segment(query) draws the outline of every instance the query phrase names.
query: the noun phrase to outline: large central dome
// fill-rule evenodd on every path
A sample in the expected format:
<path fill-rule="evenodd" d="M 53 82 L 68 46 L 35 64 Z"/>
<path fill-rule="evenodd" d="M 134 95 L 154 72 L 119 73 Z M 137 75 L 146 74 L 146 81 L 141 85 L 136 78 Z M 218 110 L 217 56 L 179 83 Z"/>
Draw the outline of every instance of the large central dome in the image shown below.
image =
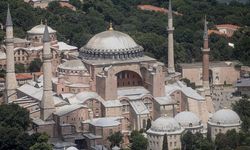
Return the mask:
<path fill-rule="evenodd" d="M 143 48 L 139 45 L 128 35 L 124 33 L 117 31 L 112 30 L 108 30 L 97 34 L 89 40 L 89 41 L 86 45 L 81 48 L 80 52 L 80 56 L 86 59 L 128 59 L 132 58 L 141 57 L 143 56 Z"/>

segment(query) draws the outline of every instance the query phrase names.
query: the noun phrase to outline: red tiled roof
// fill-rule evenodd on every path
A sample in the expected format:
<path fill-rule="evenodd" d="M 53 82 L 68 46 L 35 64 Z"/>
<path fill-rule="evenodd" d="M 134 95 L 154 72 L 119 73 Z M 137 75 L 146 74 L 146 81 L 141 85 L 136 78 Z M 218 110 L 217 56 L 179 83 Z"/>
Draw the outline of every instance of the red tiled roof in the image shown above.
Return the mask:
<path fill-rule="evenodd" d="M 72 5 L 66 2 L 59 2 L 59 3 L 61 7 L 65 7 L 70 9 L 74 11 L 77 9 Z"/>
<path fill-rule="evenodd" d="M 222 33 L 217 30 L 208 30 L 208 35 L 211 35 L 212 33 L 220 35 L 226 35 Z"/>
<path fill-rule="evenodd" d="M 33 76 L 31 74 L 23 73 L 19 73 L 17 74 L 16 75 L 16 79 L 18 80 L 31 79 L 32 79 Z"/>
<path fill-rule="evenodd" d="M 236 30 L 240 28 L 241 27 L 236 25 L 230 24 L 219 24 L 221 25 L 216 25 L 216 28 L 228 28 Z"/>
<path fill-rule="evenodd" d="M 138 5 L 137 7 L 141 9 L 142 10 L 147 10 L 159 12 L 166 13 L 169 11 L 167 9 L 158 7 L 151 5 Z"/>
<path fill-rule="evenodd" d="M 142 10 L 147 10 L 151 11 L 160 12 L 166 14 L 164 13 L 168 13 L 168 9 L 163 8 L 151 5 L 139 5 L 136 7 Z M 183 14 L 173 11 L 174 14 L 177 15 L 182 16 Z"/>

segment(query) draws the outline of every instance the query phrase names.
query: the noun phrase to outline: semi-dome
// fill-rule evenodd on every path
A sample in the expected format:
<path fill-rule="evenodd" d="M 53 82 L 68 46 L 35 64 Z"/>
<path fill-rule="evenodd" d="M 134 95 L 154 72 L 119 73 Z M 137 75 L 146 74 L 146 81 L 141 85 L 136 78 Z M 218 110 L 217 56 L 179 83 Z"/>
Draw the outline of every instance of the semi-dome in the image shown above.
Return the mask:
<path fill-rule="evenodd" d="M 41 25 L 38 25 L 32 28 L 32 29 L 26 32 L 29 34 L 44 34 L 45 26 L 44 24 L 39 24 Z M 52 28 L 48 26 L 48 30 L 50 34 L 52 33 L 56 33 L 56 31 L 52 29 Z"/>
<path fill-rule="evenodd" d="M 78 60 L 70 60 L 63 63 L 58 66 L 58 68 L 68 70 L 74 70 L 85 71 L 87 70 L 85 66 L 81 60 L 77 59 Z"/>
<path fill-rule="evenodd" d="M 165 117 L 160 117 L 154 121 L 153 121 L 152 125 L 150 129 L 153 131 L 158 132 L 173 132 L 181 129 L 181 126 L 179 124 L 174 118 L 170 117 L 166 117 L 164 116 Z"/>
<path fill-rule="evenodd" d="M 143 48 L 139 45 L 128 35 L 124 33 L 118 31 L 114 31 L 112 28 L 108 30 L 97 34 L 90 39 L 87 44 L 80 49 L 80 56 L 85 59 L 128 59 L 132 58 L 141 57 L 143 56 Z"/>
<path fill-rule="evenodd" d="M 184 127 L 188 127 L 201 126 L 201 121 L 197 116 L 197 115 L 191 112 L 187 111 L 184 111 L 179 113 L 175 116 L 175 120 L 180 123 L 180 125 Z"/>
<path fill-rule="evenodd" d="M 233 111 L 230 109 L 222 109 L 220 110 L 219 110 L 213 114 L 213 115 L 209 120 L 209 122 L 214 124 L 221 125 L 237 125 L 241 124 L 241 122 L 240 118 L 237 113 Z"/>

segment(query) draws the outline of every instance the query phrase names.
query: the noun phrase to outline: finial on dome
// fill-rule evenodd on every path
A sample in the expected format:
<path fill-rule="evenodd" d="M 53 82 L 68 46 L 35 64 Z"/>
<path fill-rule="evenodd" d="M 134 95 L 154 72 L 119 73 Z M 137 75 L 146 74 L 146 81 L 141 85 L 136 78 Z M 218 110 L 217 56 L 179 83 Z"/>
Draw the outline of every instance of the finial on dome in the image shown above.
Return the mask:
<path fill-rule="evenodd" d="M 47 19 L 45 19 L 44 23 L 45 21 L 45 25 L 47 25 Z"/>
<path fill-rule="evenodd" d="M 40 22 L 41 25 L 43 25 L 43 19 L 41 19 Z"/>
<path fill-rule="evenodd" d="M 110 20 L 109 27 L 109 31 L 112 31 L 113 30 L 113 26 L 111 21 Z"/>

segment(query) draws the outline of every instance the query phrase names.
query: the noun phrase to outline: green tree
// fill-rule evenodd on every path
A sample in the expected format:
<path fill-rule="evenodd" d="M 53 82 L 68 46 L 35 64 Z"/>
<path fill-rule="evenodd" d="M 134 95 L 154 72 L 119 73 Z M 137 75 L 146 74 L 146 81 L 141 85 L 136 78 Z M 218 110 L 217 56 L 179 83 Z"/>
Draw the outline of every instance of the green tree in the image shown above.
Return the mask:
<path fill-rule="evenodd" d="M 29 147 L 35 144 L 38 139 L 41 133 L 37 133 L 30 135 L 27 133 L 27 126 L 28 128 L 30 122 L 29 117 L 29 112 L 25 109 L 15 104 L 7 104 L 9 105 L 3 104 L 5 105 L 0 105 L 0 150 L 25 150 L 29 149 Z"/>
<path fill-rule="evenodd" d="M 182 136 L 181 141 L 182 141 L 182 145 L 183 149 L 190 150 L 198 150 L 196 149 L 203 150 L 213 150 L 214 148 L 214 144 L 206 138 L 205 139 L 201 133 L 192 134 L 192 132 L 190 131 L 188 131 Z"/>
<path fill-rule="evenodd" d="M 29 126 L 30 121 L 29 117 L 29 113 L 26 109 L 21 107 L 16 104 L 7 104 L 9 105 L 3 104 L 5 105 L 0 105 L 0 126 L 14 128 L 16 128 L 20 130 L 26 130 Z"/>
<path fill-rule="evenodd" d="M 39 58 L 37 58 L 33 60 L 30 64 L 29 68 L 30 72 L 37 72 L 41 71 L 42 63 L 41 59 Z"/>
<path fill-rule="evenodd" d="M 168 145 L 167 134 L 164 134 L 163 144 L 162 149 L 163 150 L 168 150 Z"/>
<path fill-rule="evenodd" d="M 25 72 L 26 68 L 25 68 L 24 64 L 15 64 L 15 72 L 17 73 L 21 73 Z"/>
<path fill-rule="evenodd" d="M 138 131 L 136 130 L 133 130 L 131 133 L 129 139 L 131 143 L 134 137 L 140 135 L 138 134 L 142 134 Z"/>
<path fill-rule="evenodd" d="M 116 132 L 108 137 L 109 142 L 110 140 L 111 145 L 110 146 L 111 148 L 115 146 L 120 146 L 121 142 L 122 144 L 123 137 L 122 133 L 119 131 L 120 132 Z"/>
<path fill-rule="evenodd" d="M 242 125 L 242 130 L 247 132 L 248 131 L 250 130 L 250 101 L 246 98 L 244 98 L 240 100 L 236 102 L 236 103 L 232 105 L 233 110 L 237 113 L 242 121 L 241 127 Z"/>
<path fill-rule="evenodd" d="M 132 141 L 131 150 L 146 150 L 147 148 L 148 143 L 147 138 L 145 138 L 140 132 L 140 134 L 133 136 Z"/>
<path fill-rule="evenodd" d="M 38 138 L 36 143 L 29 148 L 31 150 L 52 150 L 52 145 L 48 144 L 48 140 L 49 136 L 46 134 L 41 134 Z"/>

